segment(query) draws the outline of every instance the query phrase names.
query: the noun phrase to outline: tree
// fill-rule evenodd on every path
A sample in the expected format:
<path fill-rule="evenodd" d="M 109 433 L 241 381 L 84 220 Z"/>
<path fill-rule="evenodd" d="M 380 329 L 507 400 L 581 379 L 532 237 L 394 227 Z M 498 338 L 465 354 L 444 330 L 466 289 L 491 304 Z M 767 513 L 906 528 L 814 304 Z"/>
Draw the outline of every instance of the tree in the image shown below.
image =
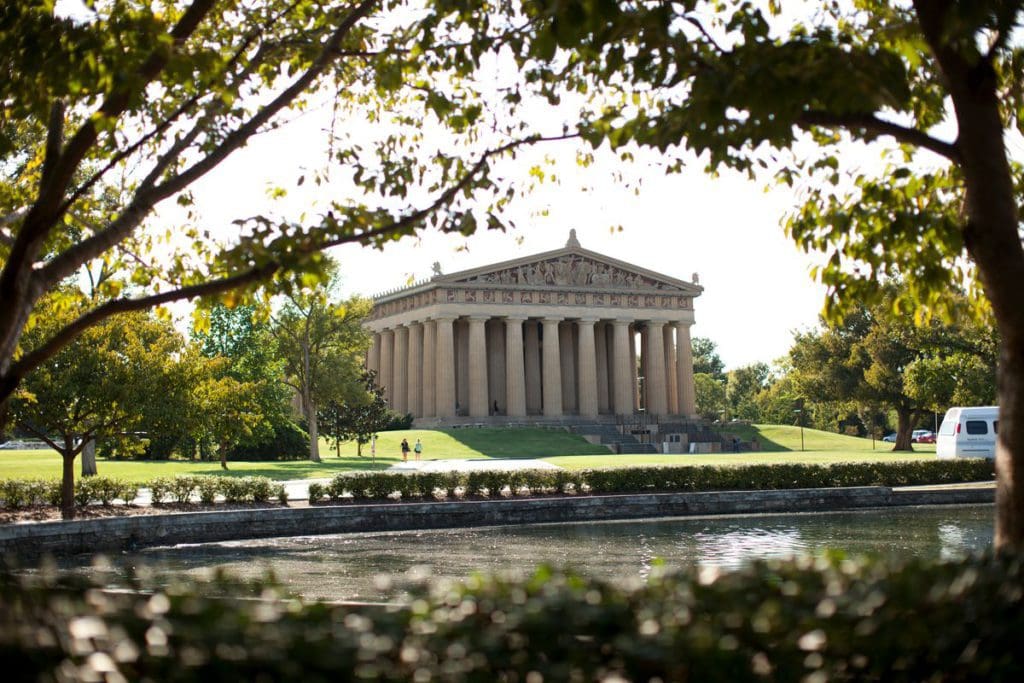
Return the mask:
<path fill-rule="evenodd" d="M 290 270 L 321 276 L 319 251 L 345 242 L 376 246 L 426 227 L 469 235 L 481 224 L 503 228 L 502 209 L 519 191 L 516 181 L 492 169 L 523 145 L 575 136 L 572 121 L 549 118 L 533 126 L 520 111 L 540 98 L 554 104 L 566 87 L 556 74 L 566 66 L 557 35 L 577 30 L 558 7 L 512 3 L 467 4 L 460 1 L 393 2 L 327 0 L 313 4 L 286 0 L 87 3 L 72 17 L 51 0 L 5 3 L 0 28 L 0 100 L 5 104 L 0 126 L 0 343 L 0 410 L 23 379 L 89 327 L 112 315 L 183 299 L 226 294 L 234 302 Z M 347 178 L 347 193 L 313 216 L 292 218 L 280 211 L 238 216 L 229 231 L 214 236 L 193 209 L 192 187 L 255 137 L 284 125 L 296 112 L 323 104 L 333 113 L 329 133 L 316 153 L 328 152 L 324 165 L 315 161 L 293 183 L 325 183 L 332 174 Z M 134 288 L 86 309 L 27 353 L 18 348 L 43 299 L 83 268 L 100 261 L 132 266 Z M 168 234 L 150 222 L 155 208 L 175 203 L 187 213 Z M 503 72 L 501 88 L 474 77 L 482 66 Z M 119 189 L 114 202 L 97 213 L 98 200 L 111 186 Z M 149 258 L 159 241 L 160 258 Z"/>
<path fill-rule="evenodd" d="M 691 341 L 694 374 L 706 374 L 718 380 L 725 380 L 724 363 L 719 356 L 715 342 L 708 338 L 700 337 L 693 337 Z"/>
<path fill-rule="evenodd" d="M 323 434 L 334 442 L 339 458 L 341 442 L 355 440 L 357 444 L 357 455 L 362 457 L 362 446 L 370 441 L 377 433 L 386 429 L 392 420 L 393 416 L 383 395 L 383 389 L 376 384 L 376 373 L 371 370 L 363 372 L 361 379 L 365 392 L 356 392 L 351 399 L 339 401 L 331 400 L 320 410 L 319 419 L 325 427 Z"/>
<path fill-rule="evenodd" d="M 696 152 L 712 173 L 728 168 L 754 175 L 762 168 L 791 186 L 799 182 L 806 201 L 788 220 L 787 231 L 803 249 L 821 251 L 828 257 L 816 274 L 830 288 L 825 314 L 834 321 L 860 303 L 880 300 L 879 279 L 897 273 L 906 279 L 905 301 L 944 316 L 948 292 L 963 286 L 983 290 L 987 303 L 975 297 L 976 309 L 991 306 L 1000 335 L 999 366 L 1000 431 L 996 448 L 997 485 L 996 546 L 1024 546 L 1024 493 L 1014 483 L 1024 481 L 1024 307 L 1019 306 L 1024 277 L 1020 195 L 1024 180 L 1021 165 L 1010 159 L 1006 141 L 1024 130 L 1024 50 L 1018 37 L 1024 4 L 1021 0 L 924 0 L 821 3 L 802 15 L 782 15 L 783 2 L 714 1 L 677 3 L 588 8 L 593 15 L 604 15 L 600 53 L 582 62 L 581 69 L 597 81 L 616 75 L 620 98 L 605 88 L 605 112 L 588 122 L 583 135 L 596 146 L 607 142 L 616 148 L 632 143 L 668 152 L 667 169 L 679 171 Z M 883 152 L 883 162 L 872 168 L 850 147 Z M 588 17 L 577 22 L 582 32 L 593 26 Z"/>
<path fill-rule="evenodd" d="M 893 410 L 897 416 L 897 434 L 894 450 L 912 450 L 911 437 L 919 418 L 953 396 L 952 390 L 943 395 L 936 383 L 930 386 L 923 380 L 930 369 L 946 367 L 970 355 L 981 369 L 978 373 L 995 378 L 994 357 L 985 350 L 996 345 L 990 331 L 986 345 L 984 329 L 974 325 L 945 325 L 933 320 L 922 326 L 915 325 L 911 317 L 899 310 L 900 286 L 888 285 L 885 299 L 871 306 L 860 306 L 837 323 L 823 322 L 823 330 L 797 334 L 789 356 L 793 367 L 792 378 L 802 395 L 813 401 L 848 402 L 875 409 L 880 406 Z M 964 303 L 964 298 L 951 292 L 950 297 Z"/>
<path fill-rule="evenodd" d="M 291 398 L 293 394 L 281 380 L 285 372 L 285 364 L 278 352 L 278 343 L 271 329 L 266 312 L 255 305 L 241 305 L 230 307 L 218 302 L 206 309 L 201 309 L 193 330 L 193 337 L 205 357 L 226 359 L 221 372 L 248 386 L 253 400 L 258 407 L 260 419 L 253 427 L 251 437 L 243 439 L 241 446 L 251 440 L 262 442 L 272 440 L 277 433 L 287 429 L 292 422 Z"/>
<path fill-rule="evenodd" d="M 694 377 L 695 391 L 695 406 L 698 414 L 705 420 L 716 421 L 723 418 L 727 406 L 726 395 L 726 387 L 725 382 L 705 373 L 696 373 Z"/>
<path fill-rule="evenodd" d="M 760 394 L 768 387 L 771 377 L 771 370 L 767 364 L 759 362 L 729 371 L 727 375 L 726 397 L 731 417 L 735 419 L 758 421 L 762 420 L 757 399 Z"/>
<path fill-rule="evenodd" d="M 327 287 L 315 290 L 301 290 L 288 296 L 284 306 L 274 317 L 273 334 L 277 337 L 279 353 L 284 362 L 284 381 L 299 398 L 310 439 L 310 461 L 320 462 L 319 449 L 318 408 L 332 401 L 343 403 L 353 399 L 361 388 L 359 382 L 363 360 L 369 344 L 369 336 L 361 324 L 370 310 L 371 302 L 355 296 L 342 303 L 333 303 L 329 300 L 333 278 Z M 336 272 L 336 266 L 329 266 L 331 272 Z"/>
<path fill-rule="evenodd" d="M 16 424 L 43 440 L 60 453 L 63 459 L 61 508 L 64 519 L 74 518 L 74 460 L 89 444 L 100 438 L 136 441 L 135 433 L 147 412 L 159 404 L 166 393 L 173 390 L 174 357 L 183 348 L 183 339 L 169 324 L 140 312 L 106 320 L 88 330 L 74 342 L 52 357 L 27 379 L 12 404 L 12 415 Z M 75 309 L 65 310 L 50 299 L 37 326 L 26 335 L 27 344 L 43 338 L 78 313 Z M 85 466 L 82 474 L 95 473 L 95 462 L 91 471 Z"/>

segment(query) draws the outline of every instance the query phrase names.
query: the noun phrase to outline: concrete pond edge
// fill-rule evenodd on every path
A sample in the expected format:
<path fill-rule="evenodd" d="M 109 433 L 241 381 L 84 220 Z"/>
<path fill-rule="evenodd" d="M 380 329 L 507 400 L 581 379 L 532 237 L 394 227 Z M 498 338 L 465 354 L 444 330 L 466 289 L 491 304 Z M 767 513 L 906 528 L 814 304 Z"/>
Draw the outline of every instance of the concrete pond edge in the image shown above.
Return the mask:
<path fill-rule="evenodd" d="M 0 554 L 23 561 L 47 555 L 62 556 L 101 552 L 114 553 L 152 547 L 277 537 L 568 522 L 602 521 L 649 518 L 792 512 L 817 512 L 902 506 L 994 503 L 995 487 L 899 487 L 871 486 L 837 488 L 565 496 L 518 499 L 325 505 L 297 508 L 273 508 L 177 513 L 63 521 L 11 524 L 0 527 Z"/>

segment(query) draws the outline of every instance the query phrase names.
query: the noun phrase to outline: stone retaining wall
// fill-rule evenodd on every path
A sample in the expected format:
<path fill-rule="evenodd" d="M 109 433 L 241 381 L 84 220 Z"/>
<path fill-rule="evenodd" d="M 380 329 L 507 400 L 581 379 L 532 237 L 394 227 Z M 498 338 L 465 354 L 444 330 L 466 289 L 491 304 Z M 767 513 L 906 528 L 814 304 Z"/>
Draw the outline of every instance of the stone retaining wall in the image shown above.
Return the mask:
<path fill-rule="evenodd" d="M 14 524 L 0 527 L 0 552 L 27 560 L 48 554 L 57 556 L 99 552 L 117 552 L 145 547 L 256 538 L 344 533 L 626 519 L 701 515 L 782 512 L 814 512 L 899 505 L 993 503 L 994 488 L 894 490 L 888 487 L 853 487 L 845 488 L 553 497 L 502 500 L 332 505 L 301 508 L 238 510 L 135 516 L 74 521 Z"/>

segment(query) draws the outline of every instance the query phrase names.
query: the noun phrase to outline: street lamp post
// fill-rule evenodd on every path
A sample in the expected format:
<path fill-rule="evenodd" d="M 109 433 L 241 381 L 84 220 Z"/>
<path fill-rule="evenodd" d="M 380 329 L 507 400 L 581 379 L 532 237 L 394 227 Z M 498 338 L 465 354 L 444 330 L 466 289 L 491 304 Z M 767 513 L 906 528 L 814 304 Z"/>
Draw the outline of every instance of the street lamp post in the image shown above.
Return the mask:
<path fill-rule="evenodd" d="M 801 444 L 801 452 L 805 451 L 804 444 L 804 433 L 802 415 L 802 409 L 795 409 L 794 411 L 797 415 L 799 423 L 800 428 Z"/>

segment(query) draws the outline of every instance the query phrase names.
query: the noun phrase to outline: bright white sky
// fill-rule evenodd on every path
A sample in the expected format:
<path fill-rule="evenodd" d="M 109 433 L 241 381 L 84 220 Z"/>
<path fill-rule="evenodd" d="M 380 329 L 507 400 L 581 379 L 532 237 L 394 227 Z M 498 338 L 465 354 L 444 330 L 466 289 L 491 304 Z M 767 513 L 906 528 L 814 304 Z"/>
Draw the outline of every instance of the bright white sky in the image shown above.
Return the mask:
<path fill-rule="evenodd" d="M 513 213 L 517 232 L 481 232 L 469 238 L 430 232 L 389 244 L 381 251 L 349 244 L 332 252 L 341 264 L 344 293 L 370 296 L 429 276 L 435 260 L 449 273 L 564 247 L 570 228 L 575 228 L 582 247 L 686 281 L 696 272 L 706 292 L 695 301 L 695 334 L 713 339 L 728 369 L 758 361 L 771 362 L 788 351 L 794 330 L 815 325 L 825 292 L 807 273 L 812 261 L 784 236 L 779 219 L 798 202 L 796 194 L 783 188 L 765 192 L 765 183 L 752 182 L 734 173 L 711 179 L 698 161 L 683 174 L 668 176 L 639 162 L 628 172 L 644 177 L 640 195 L 610 180 L 618 162 L 609 155 L 586 170 L 575 166 L 575 143 L 559 143 L 541 150 L 558 161 L 559 185 L 547 184 L 517 202 Z M 212 226 L 265 210 L 267 188 L 276 182 L 290 189 L 286 202 L 315 215 L 332 191 L 306 183 L 299 189 L 294 182 L 305 169 L 322 162 L 322 137 L 298 121 L 280 133 L 265 136 L 229 159 L 196 189 L 199 209 Z M 522 166 L 524 180 L 530 163 Z"/>

